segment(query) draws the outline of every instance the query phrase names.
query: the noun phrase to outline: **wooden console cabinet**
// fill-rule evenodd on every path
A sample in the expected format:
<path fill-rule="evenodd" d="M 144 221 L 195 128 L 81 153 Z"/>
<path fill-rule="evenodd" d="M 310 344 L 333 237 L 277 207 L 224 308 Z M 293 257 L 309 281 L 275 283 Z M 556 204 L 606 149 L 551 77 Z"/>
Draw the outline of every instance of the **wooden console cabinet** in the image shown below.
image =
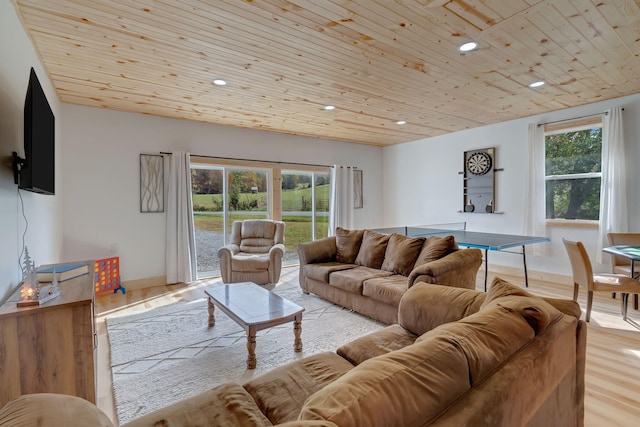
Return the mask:
<path fill-rule="evenodd" d="M 88 263 L 90 273 L 59 283 L 61 295 L 40 306 L 16 307 L 20 294 L 20 288 L 0 307 L 0 407 L 10 400 L 24 394 L 48 392 L 74 395 L 95 403 L 96 399 L 95 365 L 97 340 L 95 333 L 94 304 L 93 264 Z"/>

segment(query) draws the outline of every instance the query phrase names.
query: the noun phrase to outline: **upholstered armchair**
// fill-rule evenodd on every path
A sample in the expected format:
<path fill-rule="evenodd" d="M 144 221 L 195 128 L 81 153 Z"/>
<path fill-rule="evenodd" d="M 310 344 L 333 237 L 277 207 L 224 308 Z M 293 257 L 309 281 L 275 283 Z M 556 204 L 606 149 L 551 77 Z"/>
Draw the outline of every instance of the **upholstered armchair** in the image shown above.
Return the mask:
<path fill-rule="evenodd" d="M 236 221 L 232 224 L 231 237 L 231 243 L 221 247 L 218 251 L 221 275 L 224 283 L 231 283 L 248 281 L 260 284 L 269 284 L 278 282 L 280 276 L 282 261 L 285 251 L 284 241 L 285 223 L 280 221 L 262 220 L 246 220 L 244 221 Z"/>

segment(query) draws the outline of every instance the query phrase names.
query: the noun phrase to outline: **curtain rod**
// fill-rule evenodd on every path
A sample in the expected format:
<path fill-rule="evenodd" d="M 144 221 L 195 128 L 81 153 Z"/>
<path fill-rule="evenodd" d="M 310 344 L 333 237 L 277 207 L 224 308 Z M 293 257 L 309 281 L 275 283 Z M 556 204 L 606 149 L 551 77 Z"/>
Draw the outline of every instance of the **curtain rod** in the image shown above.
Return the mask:
<path fill-rule="evenodd" d="M 552 124 L 560 123 L 564 122 L 573 121 L 586 118 L 596 117 L 603 114 L 608 116 L 608 111 L 603 112 L 591 114 L 591 115 L 580 116 L 578 117 L 549 122 L 541 123 L 537 124 L 538 127 L 547 125 Z M 624 111 L 624 107 L 620 110 Z"/>
<path fill-rule="evenodd" d="M 198 157 L 215 159 L 240 161 L 259 162 L 267 163 L 284 164 L 292 165 L 305 166 L 324 167 L 331 168 L 335 167 L 332 165 L 314 164 L 277 161 L 265 160 L 248 159 L 238 158 L 225 157 L 204 155 L 190 154 L 191 156 Z M 167 152 L 160 152 L 160 154 L 170 155 L 173 153 Z M 357 169 L 357 166 L 344 166 L 349 167 Z"/>

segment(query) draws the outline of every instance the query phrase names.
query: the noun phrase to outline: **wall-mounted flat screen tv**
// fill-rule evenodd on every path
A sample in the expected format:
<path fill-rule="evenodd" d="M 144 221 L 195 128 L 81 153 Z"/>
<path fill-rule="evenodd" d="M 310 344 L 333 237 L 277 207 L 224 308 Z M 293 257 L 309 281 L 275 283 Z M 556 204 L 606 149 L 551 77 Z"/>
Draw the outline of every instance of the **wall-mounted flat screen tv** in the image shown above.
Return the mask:
<path fill-rule="evenodd" d="M 33 68 L 31 68 L 29 81 L 24 110 L 24 139 L 25 161 L 20 170 L 19 188 L 37 193 L 55 195 L 55 118 L 41 85 Z"/>

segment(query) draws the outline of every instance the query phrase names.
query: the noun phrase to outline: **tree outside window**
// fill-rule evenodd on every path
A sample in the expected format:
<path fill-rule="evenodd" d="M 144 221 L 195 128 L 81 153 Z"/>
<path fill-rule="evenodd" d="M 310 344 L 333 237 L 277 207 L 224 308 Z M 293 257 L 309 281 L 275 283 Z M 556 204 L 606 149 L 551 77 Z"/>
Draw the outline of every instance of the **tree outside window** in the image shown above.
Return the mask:
<path fill-rule="evenodd" d="M 546 219 L 565 219 L 598 220 L 600 207 L 601 163 L 602 141 L 602 128 L 593 126 L 588 129 L 574 130 L 545 135 L 545 169 L 546 191 Z"/>

